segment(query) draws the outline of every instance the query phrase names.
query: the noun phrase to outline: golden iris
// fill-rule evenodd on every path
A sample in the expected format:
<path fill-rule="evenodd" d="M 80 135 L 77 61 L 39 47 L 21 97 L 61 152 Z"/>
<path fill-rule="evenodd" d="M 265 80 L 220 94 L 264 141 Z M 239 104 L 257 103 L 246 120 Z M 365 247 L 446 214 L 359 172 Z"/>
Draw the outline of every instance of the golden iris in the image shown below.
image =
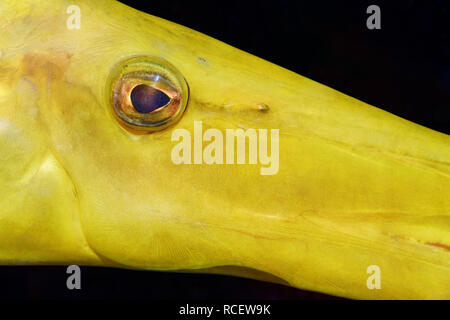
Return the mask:
<path fill-rule="evenodd" d="M 126 60 L 115 67 L 110 78 L 112 81 L 110 84 L 112 93 L 111 98 L 111 104 L 116 115 L 125 127 L 137 130 L 150 132 L 161 130 L 178 121 L 183 113 L 187 105 L 189 93 L 186 81 L 179 71 L 167 61 L 159 57 L 143 56 L 139 56 Z"/>

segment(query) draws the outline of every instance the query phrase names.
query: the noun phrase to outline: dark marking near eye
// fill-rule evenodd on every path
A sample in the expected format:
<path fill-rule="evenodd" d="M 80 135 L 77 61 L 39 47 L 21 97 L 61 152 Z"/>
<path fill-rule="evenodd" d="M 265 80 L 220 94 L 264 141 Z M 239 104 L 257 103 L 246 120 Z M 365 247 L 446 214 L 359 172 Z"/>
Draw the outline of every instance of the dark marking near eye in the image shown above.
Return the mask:
<path fill-rule="evenodd" d="M 198 62 L 206 66 L 209 66 L 209 61 L 206 59 L 202 57 L 198 57 L 197 60 Z"/>
<path fill-rule="evenodd" d="M 137 112 L 142 113 L 149 113 L 166 105 L 170 102 L 170 97 L 163 92 L 150 86 L 143 84 L 141 84 L 135 87 L 134 87 L 130 95 L 131 101 L 133 106 Z"/>

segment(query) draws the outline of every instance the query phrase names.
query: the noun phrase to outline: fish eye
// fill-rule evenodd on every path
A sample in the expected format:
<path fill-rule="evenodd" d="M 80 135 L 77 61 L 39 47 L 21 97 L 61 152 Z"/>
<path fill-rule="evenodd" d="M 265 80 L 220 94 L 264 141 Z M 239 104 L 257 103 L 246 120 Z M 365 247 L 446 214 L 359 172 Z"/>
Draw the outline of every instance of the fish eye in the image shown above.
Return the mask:
<path fill-rule="evenodd" d="M 182 115 L 187 105 L 189 95 L 187 82 L 178 70 L 171 64 L 167 61 L 159 57 L 143 56 L 138 56 L 119 63 L 113 70 L 110 76 L 111 82 L 108 84 L 111 92 L 111 102 L 115 115 L 126 128 L 140 131 L 149 132 L 161 130 L 177 122 Z"/>

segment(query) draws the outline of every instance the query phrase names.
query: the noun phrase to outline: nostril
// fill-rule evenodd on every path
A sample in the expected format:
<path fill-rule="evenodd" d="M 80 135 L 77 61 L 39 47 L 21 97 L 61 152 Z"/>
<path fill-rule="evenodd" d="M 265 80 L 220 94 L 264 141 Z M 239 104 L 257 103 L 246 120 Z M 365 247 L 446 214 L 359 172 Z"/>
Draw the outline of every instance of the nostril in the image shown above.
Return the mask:
<path fill-rule="evenodd" d="M 155 88 L 145 84 L 140 84 L 133 88 L 130 95 L 131 101 L 133 106 L 137 112 L 142 113 L 149 113 L 166 105 L 171 101 L 170 97 L 163 92 Z"/>

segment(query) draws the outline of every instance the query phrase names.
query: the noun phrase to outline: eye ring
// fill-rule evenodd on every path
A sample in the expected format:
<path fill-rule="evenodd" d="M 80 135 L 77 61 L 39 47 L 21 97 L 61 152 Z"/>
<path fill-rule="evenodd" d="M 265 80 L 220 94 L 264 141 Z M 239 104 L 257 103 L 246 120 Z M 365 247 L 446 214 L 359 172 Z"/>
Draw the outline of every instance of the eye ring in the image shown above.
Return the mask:
<path fill-rule="evenodd" d="M 110 102 L 115 115 L 123 126 L 129 129 L 136 130 L 139 132 L 152 132 L 161 130 L 175 123 L 179 120 L 186 109 L 189 97 L 189 89 L 186 80 L 176 68 L 166 60 L 159 57 L 149 56 L 136 56 L 119 63 L 113 70 L 110 76 L 111 80 L 109 84 L 110 96 Z"/>

